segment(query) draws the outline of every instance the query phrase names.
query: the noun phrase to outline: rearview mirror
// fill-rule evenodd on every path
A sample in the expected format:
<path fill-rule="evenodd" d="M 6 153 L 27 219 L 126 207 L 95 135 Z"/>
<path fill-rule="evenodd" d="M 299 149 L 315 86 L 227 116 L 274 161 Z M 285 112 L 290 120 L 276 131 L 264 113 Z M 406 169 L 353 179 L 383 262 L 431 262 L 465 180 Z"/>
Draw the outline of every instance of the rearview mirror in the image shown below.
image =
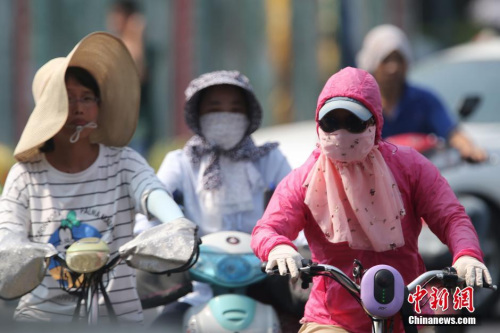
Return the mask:
<path fill-rule="evenodd" d="M 478 95 L 470 95 L 463 99 L 463 100 L 459 106 L 458 113 L 461 120 L 463 120 L 467 118 L 476 110 L 480 103 L 481 99 L 482 98 Z"/>

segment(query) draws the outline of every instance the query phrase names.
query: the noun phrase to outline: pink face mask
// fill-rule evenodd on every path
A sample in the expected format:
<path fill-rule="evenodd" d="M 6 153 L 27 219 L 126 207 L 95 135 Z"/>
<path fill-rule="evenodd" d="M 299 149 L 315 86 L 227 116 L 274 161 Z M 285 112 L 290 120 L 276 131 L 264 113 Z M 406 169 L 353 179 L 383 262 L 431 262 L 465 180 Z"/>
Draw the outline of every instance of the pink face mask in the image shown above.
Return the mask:
<path fill-rule="evenodd" d="M 356 134 L 343 129 L 330 133 L 326 133 L 319 128 L 320 145 L 322 152 L 304 183 L 307 188 L 304 201 L 327 239 L 333 243 L 347 242 L 352 249 L 371 250 L 379 252 L 394 249 L 404 245 L 404 239 L 402 230 L 401 221 L 405 214 L 402 198 L 397 184 L 381 153 L 374 144 L 376 126 L 370 126 L 364 132 Z"/>
<path fill-rule="evenodd" d="M 363 133 L 351 133 L 345 129 L 341 129 L 331 133 L 326 133 L 320 128 L 318 128 L 319 136 L 319 141 L 322 152 L 333 162 L 339 161 L 349 163 L 349 162 L 362 161 L 374 147 L 374 142 L 376 131 L 375 125 L 368 127 Z"/>

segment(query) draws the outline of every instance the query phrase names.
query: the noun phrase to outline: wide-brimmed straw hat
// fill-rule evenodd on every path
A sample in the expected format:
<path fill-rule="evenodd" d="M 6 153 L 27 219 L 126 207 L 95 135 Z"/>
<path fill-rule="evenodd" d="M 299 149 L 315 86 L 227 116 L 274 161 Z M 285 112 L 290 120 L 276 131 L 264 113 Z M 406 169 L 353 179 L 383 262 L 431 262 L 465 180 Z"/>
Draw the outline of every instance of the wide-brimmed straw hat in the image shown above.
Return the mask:
<path fill-rule="evenodd" d="M 52 59 L 39 69 L 34 77 L 32 90 L 35 102 L 35 107 L 23 131 L 14 153 L 15 158 L 20 161 L 29 161 L 39 153 L 39 148 L 61 130 L 67 119 L 69 106 L 65 80 L 66 69 L 71 66 L 81 67 L 86 70 L 94 77 L 98 84 L 100 92 L 100 105 L 97 122 L 98 126 L 90 135 L 91 142 L 119 147 L 127 145 L 134 133 L 137 123 L 140 99 L 140 84 L 139 75 L 134 61 L 124 43 L 118 38 L 108 33 L 102 32 L 95 32 L 82 39 L 66 57 Z"/>

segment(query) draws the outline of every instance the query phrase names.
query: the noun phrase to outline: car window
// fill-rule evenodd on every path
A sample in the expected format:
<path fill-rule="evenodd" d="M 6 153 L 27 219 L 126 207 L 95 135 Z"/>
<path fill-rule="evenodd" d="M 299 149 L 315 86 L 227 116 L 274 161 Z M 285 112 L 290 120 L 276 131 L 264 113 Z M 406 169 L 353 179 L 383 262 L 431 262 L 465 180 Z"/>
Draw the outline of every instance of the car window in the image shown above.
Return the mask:
<path fill-rule="evenodd" d="M 449 108 L 451 108 L 457 115 L 459 106 L 465 97 L 472 95 L 478 95 L 482 100 L 472 115 L 465 120 L 467 122 L 500 122 L 500 74 L 500 61 L 484 61 L 448 63 L 438 59 L 434 61 L 426 61 L 425 64 L 415 66 L 409 75 L 410 82 L 430 88 L 440 96 Z"/>

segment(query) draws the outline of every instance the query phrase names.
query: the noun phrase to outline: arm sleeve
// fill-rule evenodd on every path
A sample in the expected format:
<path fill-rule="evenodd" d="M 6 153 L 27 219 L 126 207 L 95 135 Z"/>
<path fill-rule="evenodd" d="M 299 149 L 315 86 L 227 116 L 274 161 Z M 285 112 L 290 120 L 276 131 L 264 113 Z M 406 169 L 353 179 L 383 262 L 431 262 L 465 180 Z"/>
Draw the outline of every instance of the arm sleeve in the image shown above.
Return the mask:
<path fill-rule="evenodd" d="M 157 218 L 163 223 L 167 223 L 174 220 L 185 216 L 177 204 L 173 199 L 166 191 L 160 189 L 156 189 L 149 193 L 147 200 L 147 211 Z"/>
<path fill-rule="evenodd" d="M 4 230 L 17 233 L 27 237 L 30 226 L 29 203 L 28 186 L 25 176 L 29 173 L 20 164 L 16 164 L 11 169 L 7 177 L 0 201 L 0 230 Z"/>
<path fill-rule="evenodd" d="M 459 256 L 467 254 L 474 257 L 482 261 L 483 254 L 480 248 L 478 237 L 473 225 L 466 213 L 464 208 L 460 203 L 446 180 L 435 166 L 424 157 L 416 152 L 413 152 L 414 177 L 413 182 L 413 196 L 416 209 L 419 214 L 426 222 L 431 230 L 442 242 L 448 246 L 453 256 L 453 263 Z"/>
<path fill-rule="evenodd" d="M 136 213 L 141 213 L 151 218 L 147 205 L 147 199 L 150 193 L 156 190 L 160 190 L 167 191 L 152 169 L 144 159 L 144 158 L 132 149 L 129 148 L 125 150 L 125 154 L 129 154 L 125 160 L 128 169 L 132 170 L 132 173 L 128 173 L 129 177 L 128 181 L 135 201 L 135 207 Z"/>
<path fill-rule="evenodd" d="M 160 182 L 162 187 L 167 191 L 169 196 L 173 194 L 176 189 L 182 185 L 180 162 L 179 160 L 181 149 L 173 152 L 168 153 L 164 159 L 160 167 L 158 172 L 155 176 Z M 152 215 L 156 216 L 154 213 L 150 215 L 146 216 L 140 213 L 136 214 L 134 230 L 134 234 L 138 234 L 145 230 L 157 225 L 161 222 L 154 220 Z M 156 214 L 161 214 L 165 219 L 169 219 L 174 216 L 161 208 L 155 205 L 158 209 L 162 209 Z"/>
<path fill-rule="evenodd" d="M 305 226 L 307 208 L 304 203 L 304 193 L 302 187 L 302 179 L 300 170 L 294 170 L 280 182 L 269 203 L 262 218 L 258 221 L 252 233 L 252 238 L 251 245 L 254 252 L 260 259 L 264 261 L 268 259 L 269 252 L 277 245 L 282 244 L 289 245 L 296 249 L 291 240 L 296 239 L 299 233 Z"/>
<path fill-rule="evenodd" d="M 0 297 L 8 299 L 18 298 L 37 287 L 45 277 L 47 258 L 58 253 L 52 244 L 32 242 L 28 237 L 31 226 L 29 198 L 30 174 L 21 164 L 16 164 L 11 169 L 7 178 L 5 187 L 0 200 Z"/>

